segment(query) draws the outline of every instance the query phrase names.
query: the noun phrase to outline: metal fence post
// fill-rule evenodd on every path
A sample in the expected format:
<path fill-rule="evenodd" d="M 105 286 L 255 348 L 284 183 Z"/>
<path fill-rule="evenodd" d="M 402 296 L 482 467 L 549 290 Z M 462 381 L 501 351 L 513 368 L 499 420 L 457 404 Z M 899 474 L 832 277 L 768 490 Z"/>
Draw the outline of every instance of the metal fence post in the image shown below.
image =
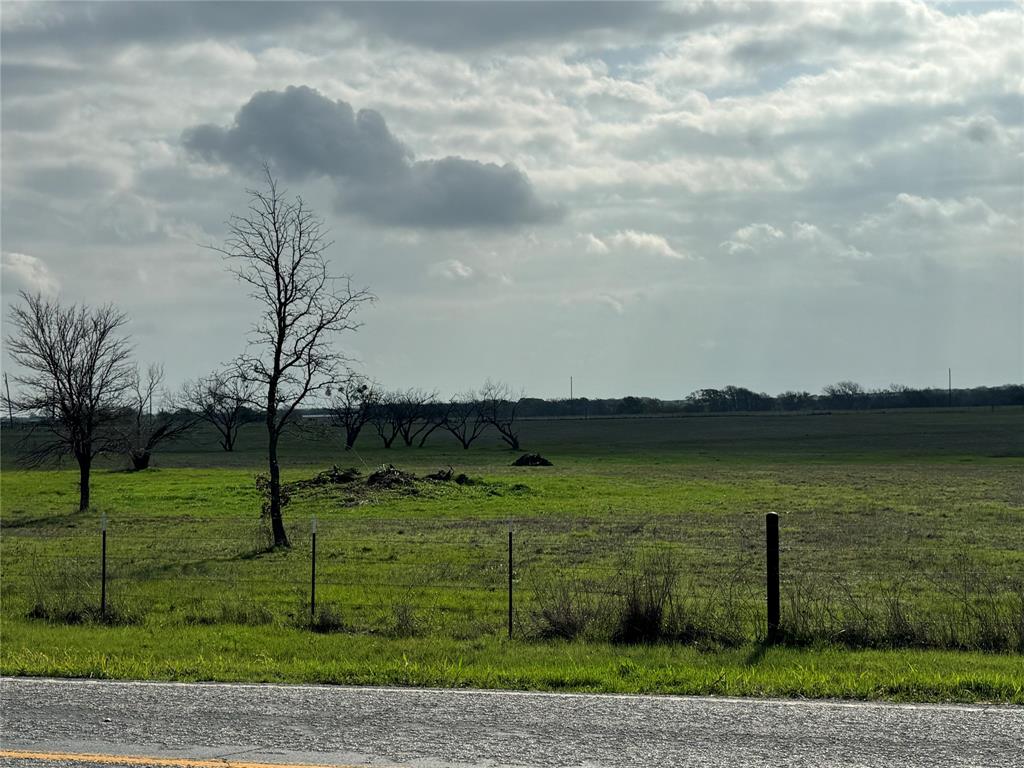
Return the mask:
<path fill-rule="evenodd" d="M 311 518 L 311 580 L 310 603 L 310 619 L 311 625 L 315 620 L 316 594 L 316 553 L 317 521 L 315 515 Z"/>
<path fill-rule="evenodd" d="M 510 521 L 508 532 L 508 637 L 511 641 L 513 634 L 513 532 L 511 523 Z"/>
<path fill-rule="evenodd" d="M 100 610 L 102 618 L 106 619 L 106 595 L 107 565 L 107 518 L 104 511 L 101 515 L 101 601 Z"/>
<path fill-rule="evenodd" d="M 777 513 L 766 513 L 766 555 L 767 577 L 767 639 L 769 643 L 776 643 L 779 635 L 780 613 L 779 541 L 779 517 Z"/>

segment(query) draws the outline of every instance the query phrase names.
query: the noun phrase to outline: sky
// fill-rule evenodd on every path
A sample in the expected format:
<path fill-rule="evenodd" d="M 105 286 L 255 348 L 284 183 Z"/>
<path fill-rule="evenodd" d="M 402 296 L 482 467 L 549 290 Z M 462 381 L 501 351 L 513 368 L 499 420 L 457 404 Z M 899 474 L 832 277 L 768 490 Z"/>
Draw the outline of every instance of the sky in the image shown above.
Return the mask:
<path fill-rule="evenodd" d="M 1024 6 L 1019 3 L 425 3 L 3 3 L 0 48 L 0 228 L 4 321 L 20 289 L 125 310 L 139 361 L 164 363 L 169 385 L 204 374 L 240 354 L 259 309 L 210 245 L 223 245 L 229 215 L 243 211 L 265 161 L 290 194 L 301 195 L 331 230 L 330 267 L 378 297 L 360 312 L 362 327 L 336 340 L 363 372 L 390 388 L 422 387 L 445 396 L 497 379 L 537 398 L 578 395 L 683 397 L 695 389 L 733 384 L 771 393 L 853 379 L 865 386 L 945 386 L 948 367 L 956 387 L 1024 382 Z"/>

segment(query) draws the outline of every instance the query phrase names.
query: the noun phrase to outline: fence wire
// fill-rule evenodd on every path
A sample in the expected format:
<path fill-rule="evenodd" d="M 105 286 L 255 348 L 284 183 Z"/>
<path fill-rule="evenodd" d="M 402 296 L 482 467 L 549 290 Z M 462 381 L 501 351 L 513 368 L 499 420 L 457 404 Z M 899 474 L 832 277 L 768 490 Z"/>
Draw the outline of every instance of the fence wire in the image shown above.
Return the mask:
<path fill-rule="evenodd" d="M 764 518 L 723 514 L 720 520 L 694 522 L 684 516 L 646 520 L 624 516 L 474 520 L 451 518 L 338 518 L 317 520 L 315 565 L 312 521 L 288 521 L 289 549 L 270 549 L 266 530 L 248 518 L 183 516 L 177 520 L 124 515 L 107 521 L 105 562 L 101 532 L 85 525 L 41 536 L 31 525 L 4 529 L 3 599 L 32 617 L 56 621 L 94 618 L 102 593 L 101 619 L 197 623 L 286 624 L 323 630 L 454 634 L 506 632 L 523 637 L 588 637 L 627 641 L 675 640 L 726 644 L 765 639 L 767 583 Z M 1024 553 L 971 542 L 969 535 L 949 545 L 950 531 L 923 531 L 897 526 L 864 526 L 835 515 L 782 516 L 780 528 L 781 640 L 795 643 L 840 642 L 856 645 L 906 645 L 1024 651 Z M 512 571 L 509 567 L 509 531 L 512 535 Z"/>

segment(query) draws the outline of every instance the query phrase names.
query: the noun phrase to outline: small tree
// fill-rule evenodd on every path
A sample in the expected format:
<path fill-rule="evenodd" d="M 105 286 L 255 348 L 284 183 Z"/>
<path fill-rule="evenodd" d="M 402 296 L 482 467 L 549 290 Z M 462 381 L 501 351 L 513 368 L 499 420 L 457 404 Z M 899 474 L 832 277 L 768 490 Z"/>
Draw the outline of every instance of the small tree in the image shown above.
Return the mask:
<path fill-rule="evenodd" d="M 129 377 L 130 385 L 127 390 L 125 408 L 117 426 L 121 448 L 129 459 L 135 472 L 149 468 L 152 452 L 161 444 L 175 440 L 194 427 L 197 417 L 189 413 L 174 413 L 173 409 L 167 410 L 159 406 L 154 414 L 154 398 L 161 394 L 160 389 L 164 379 L 164 371 L 162 365 L 150 364 L 144 375 L 135 365 Z"/>
<path fill-rule="evenodd" d="M 86 510 L 90 504 L 90 476 L 93 460 L 100 454 L 116 450 L 119 445 L 113 423 L 122 415 L 126 396 L 132 384 L 131 346 L 120 333 L 128 319 L 111 305 L 95 308 L 73 305 L 63 308 L 57 301 L 21 292 L 22 305 L 13 307 L 10 318 L 15 331 L 6 341 L 11 360 L 23 370 L 12 377 L 18 391 L 7 399 L 10 408 L 19 412 L 37 414 L 44 418 L 40 427 L 48 436 L 24 456 L 27 462 L 36 463 L 70 454 L 78 462 L 80 477 L 79 510 Z"/>
<path fill-rule="evenodd" d="M 250 204 L 245 215 L 230 217 L 228 238 L 222 247 L 214 248 L 234 264 L 234 274 L 251 288 L 251 295 L 260 305 L 259 319 L 253 326 L 249 349 L 236 360 L 236 373 L 243 381 L 255 383 L 262 394 L 268 440 L 267 508 L 275 547 L 289 546 L 283 522 L 280 471 L 278 452 L 281 435 L 301 405 L 344 383 L 346 358 L 332 347 L 333 338 L 339 333 L 359 328 L 353 317 L 363 303 L 373 298 L 366 290 L 352 290 L 350 277 L 333 278 L 329 273 L 325 256 L 330 244 L 322 221 L 308 209 L 301 197 L 288 198 L 265 165 L 265 189 L 249 190 Z"/>
<path fill-rule="evenodd" d="M 436 392 L 427 392 L 421 389 L 411 388 L 404 391 L 393 393 L 390 401 L 394 420 L 405 445 L 410 446 L 417 442 L 418 447 L 423 447 L 431 434 L 443 425 L 443 409 L 438 407 Z"/>
<path fill-rule="evenodd" d="M 503 441 L 513 450 L 520 450 L 518 431 L 515 425 L 520 398 L 514 394 L 510 386 L 501 382 L 494 382 L 488 379 L 480 391 L 479 398 L 479 405 L 485 422 L 497 429 Z"/>
<path fill-rule="evenodd" d="M 488 424 L 484 417 L 480 404 L 476 398 L 475 393 L 470 392 L 456 397 L 449 403 L 443 427 L 456 438 L 464 449 L 469 449 L 472 443 L 482 435 Z"/>
<path fill-rule="evenodd" d="M 370 406 L 368 420 L 374 427 L 383 444 L 384 449 L 390 449 L 400 433 L 401 425 L 401 405 L 397 402 L 398 394 L 393 392 L 382 392 Z"/>
<path fill-rule="evenodd" d="M 351 450 L 364 426 L 370 422 L 373 410 L 380 398 L 378 385 L 365 377 L 351 372 L 343 384 L 339 387 L 331 402 L 330 412 L 331 422 L 345 431 L 345 450 Z"/>
<path fill-rule="evenodd" d="M 251 407 L 257 396 L 257 388 L 254 381 L 248 381 L 233 373 L 221 371 L 215 371 L 207 376 L 185 384 L 179 397 L 178 404 L 213 426 L 220 435 L 219 443 L 225 452 L 233 452 L 239 430 L 245 424 L 261 421 L 262 415 Z"/>

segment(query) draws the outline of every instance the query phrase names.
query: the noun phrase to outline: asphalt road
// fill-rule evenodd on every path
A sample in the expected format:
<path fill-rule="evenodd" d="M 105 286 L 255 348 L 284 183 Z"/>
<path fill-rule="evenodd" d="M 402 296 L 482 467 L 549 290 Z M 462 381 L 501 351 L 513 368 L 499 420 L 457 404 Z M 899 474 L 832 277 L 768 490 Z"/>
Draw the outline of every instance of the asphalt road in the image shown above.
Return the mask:
<path fill-rule="evenodd" d="M 226 763 L 449 766 L 857 766 L 963 766 L 1024 768 L 1024 707 L 900 705 L 650 696 L 618 696 L 307 686 L 141 683 L 5 678 L 0 683 L 0 763 L 21 768 L 98 765 L 155 765 L 167 768 L 209 768 Z M 130 761 L 116 756 L 146 756 L 151 760 Z"/>

